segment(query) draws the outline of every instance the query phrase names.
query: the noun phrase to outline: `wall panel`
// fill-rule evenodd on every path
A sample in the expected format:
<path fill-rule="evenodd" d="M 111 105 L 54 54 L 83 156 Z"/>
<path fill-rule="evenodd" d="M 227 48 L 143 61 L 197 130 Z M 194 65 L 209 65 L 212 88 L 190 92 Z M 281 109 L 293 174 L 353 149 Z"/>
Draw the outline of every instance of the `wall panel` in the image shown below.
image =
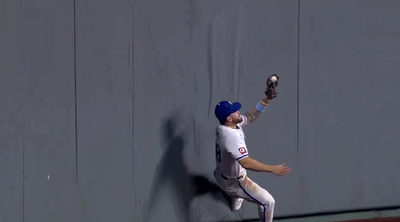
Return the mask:
<path fill-rule="evenodd" d="M 295 197 L 302 198 L 304 204 L 300 211 L 307 212 L 374 207 L 398 204 L 400 175 L 396 171 L 400 163 L 398 155 L 400 105 L 397 99 L 399 91 L 397 84 L 400 80 L 398 73 L 400 57 L 399 39 L 400 29 L 396 24 L 399 18 L 398 10 L 400 6 L 398 1 L 331 1 L 327 2 L 315 1 L 302 1 L 300 23 L 300 131 L 299 145 L 302 181 L 307 189 L 307 195 Z"/>
<path fill-rule="evenodd" d="M 85 211 L 85 222 L 107 222 L 112 221 L 125 222 L 132 221 L 132 194 L 133 190 L 132 183 L 132 118 L 133 114 L 132 79 L 132 2 L 120 0 L 116 1 L 101 1 L 85 0 L 76 2 L 76 43 L 77 109 L 78 181 Z"/>
<path fill-rule="evenodd" d="M 250 150 L 259 160 L 278 164 L 285 161 L 290 165 L 296 165 L 296 120 L 297 76 L 296 72 L 297 28 L 297 0 L 284 3 L 272 2 L 246 2 L 176 1 L 170 2 L 136 1 L 134 14 L 134 96 L 134 181 L 137 215 L 144 211 L 143 221 L 147 221 L 145 213 L 150 209 L 149 221 L 156 221 L 166 217 L 189 221 L 185 217 L 192 217 L 202 221 L 215 221 L 223 218 L 228 219 L 252 218 L 257 215 L 256 206 L 245 206 L 241 214 L 230 213 L 224 202 L 213 200 L 211 195 L 197 196 L 190 189 L 197 185 L 189 183 L 191 177 L 199 174 L 212 182 L 215 163 L 214 136 L 217 122 L 214 116 L 214 107 L 221 100 L 241 100 L 245 111 L 253 107 L 263 96 L 266 78 L 273 73 L 279 73 L 282 78 L 281 96 L 261 119 L 247 130 Z M 296 205 L 285 200 L 292 197 L 284 187 L 296 181 L 295 177 L 277 180 L 270 176 L 251 174 L 260 184 L 272 190 L 281 204 Z M 186 215 L 187 209 L 179 206 L 190 206 L 193 215 Z M 274 132 L 272 126 L 279 123 L 283 126 Z M 171 133 L 168 129 L 168 119 L 174 127 Z M 143 174 L 143 169 L 150 173 Z M 267 140 L 259 140 L 260 136 Z M 178 187 L 179 192 L 173 192 Z"/>
<path fill-rule="evenodd" d="M 400 162 L 398 157 L 400 104 L 397 100 L 400 56 L 399 2 L 394 0 L 334 1 L 299 0 L 281 1 L 209 1 L 183 0 L 164 1 L 126 0 L 108 1 L 37 0 L 19 2 L 9 1 L 0 10 L 0 125 L 0 177 L 0 221 L 94 221 L 150 222 L 162 220 L 181 221 L 227 221 L 257 218 L 256 205 L 245 203 L 239 212 L 230 212 L 225 197 L 214 183 L 214 136 L 217 122 L 214 116 L 214 107 L 220 100 L 241 101 L 245 113 L 263 97 L 266 77 L 276 72 L 280 77 L 279 96 L 256 122 L 245 129 L 250 156 L 269 165 L 285 163 L 293 168 L 290 175 L 278 178 L 268 174 L 249 172 L 249 176 L 273 195 L 276 201 L 275 216 L 398 205 L 400 178 L 396 170 Z"/>
<path fill-rule="evenodd" d="M 21 50 L 23 63 L 21 67 L 25 78 L 21 90 L 25 92 L 23 100 L 19 101 L 23 104 L 23 114 L 24 126 L 22 135 L 24 144 L 24 221 L 61 221 L 80 220 L 81 213 L 78 202 L 78 190 L 76 184 L 75 110 L 74 85 L 74 43 L 73 2 L 69 0 L 52 1 L 46 0 L 22 1 L 20 5 L 23 12 L 23 23 L 21 28 L 23 33 L 23 47 L 17 50 Z"/>
<path fill-rule="evenodd" d="M 8 7 L 0 7 L 0 29 L 2 34 L 0 36 L 0 107 L 0 168 L 2 169 L 0 175 L 0 199 L 0 221 L 22 222 L 23 218 L 23 152 L 25 144 L 24 137 L 28 133 L 24 119 L 26 115 L 25 112 L 26 91 L 25 89 L 27 77 L 23 70 L 23 61 L 21 53 L 23 42 L 23 31 L 22 26 L 24 18 L 23 13 L 18 2 L 11 1 L 5 1 Z"/>

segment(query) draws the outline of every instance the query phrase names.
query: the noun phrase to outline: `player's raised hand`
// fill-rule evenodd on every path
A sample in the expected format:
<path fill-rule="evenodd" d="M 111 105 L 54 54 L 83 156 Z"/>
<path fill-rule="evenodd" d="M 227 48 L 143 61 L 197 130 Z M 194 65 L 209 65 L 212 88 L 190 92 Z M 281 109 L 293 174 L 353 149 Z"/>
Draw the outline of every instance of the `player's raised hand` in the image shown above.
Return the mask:
<path fill-rule="evenodd" d="M 269 77 L 268 78 L 266 82 L 266 87 L 265 94 L 268 100 L 270 101 L 274 100 L 277 96 L 278 93 L 277 93 L 276 89 L 278 85 L 279 79 L 278 75 L 274 74 Z"/>
<path fill-rule="evenodd" d="M 274 171 L 273 169 L 273 174 L 280 176 L 286 175 L 287 174 L 291 172 L 291 168 L 285 165 L 285 163 L 283 163 L 283 164 L 275 166 Z"/>

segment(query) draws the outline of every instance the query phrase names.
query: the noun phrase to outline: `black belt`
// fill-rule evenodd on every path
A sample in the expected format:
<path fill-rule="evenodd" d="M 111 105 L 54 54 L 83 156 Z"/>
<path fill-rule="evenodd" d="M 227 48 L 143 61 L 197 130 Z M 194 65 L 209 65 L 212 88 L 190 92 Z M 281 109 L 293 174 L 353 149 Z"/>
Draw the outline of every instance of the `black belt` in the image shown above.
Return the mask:
<path fill-rule="evenodd" d="M 218 174 L 224 179 L 227 180 L 231 179 L 226 176 L 222 174 Z M 240 176 L 235 178 L 231 178 L 234 179 L 239 180 L 243 178 L 245 176 L 242 175 Z M 216 173 L 216 171 L 214 171 L 214 176 Z"/>

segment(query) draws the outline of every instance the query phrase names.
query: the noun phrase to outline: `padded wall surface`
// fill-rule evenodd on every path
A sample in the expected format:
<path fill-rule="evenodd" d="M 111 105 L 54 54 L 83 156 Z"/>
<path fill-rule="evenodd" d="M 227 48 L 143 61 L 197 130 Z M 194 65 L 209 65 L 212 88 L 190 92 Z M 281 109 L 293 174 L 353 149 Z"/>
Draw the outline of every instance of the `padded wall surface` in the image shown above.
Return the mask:
<path fill-rule="evenodd" d="M 76 2 L 76 36 L 77 122 L 78 172 L 78 181 L 86 221 L 100 222 L 117 221 L 132 221 L 132 184 L 133 178 L 132 147 L 132 118 L 133 114 L 132 101 L 132 1 L 103 1 L 85 0 Z"/>
<path fill-rule="evenodd" d="M 260 1 L 124 0 L 110 1 L 35 0 L 18 2 L 6 1 L 7 7 L 0 7 L 0 168 L 0 220 L 14 222 L 71 221 L 94 222 L 211 221 L 227 221 L 257 218 L 256 206 L 246 202 L 238 213 L 230 212 L 225 197 L 214 184 L 214 136 L 216 124 L 213 107 L 221 100 L 241 101 L 244 112 L 253 107 L 262 98 L 266 78 L 273 73 L 280 74 L 279 96 L 256 122 L 245 129 L 250 155 L 267 164 L 286 164 L 292 167 L 292 174 L 279 178 L 266 174 L 249 172 L 249 176 L 273 195 L 276 201 L 275 216 L 355 209 L 399 204 L 400 183 L 398 145 L 400 105 L 397 98 L 398 93 L 400 49 L 398 21 L 400 6 L 399 1 L 318 1 L 314 0 Z"/>
<path fill-rule="evenodd" d="M 147 173 L 141 175 L 140 180 L 134 180 L 134 186 L 141 201 L 137 207 L 146 206 L 146 200 L 154 202 L 154 207 L 149 221 L 156 221 L 168 216 L 178 221 L 175 210 L 181 199 L 186 206 L 190 195 L 183 192 L 173 193 L 173 189 L 178 186 L 180 191 L 191 185 L 176 181 L 188 180 L 191 174 L 204 174 L 209 180 L 213 180 L 213 169 L 215 164 L 214 136 L 217 123 L 214 116 L 214 106 L 221 100 L 241 101 L 245 111 L 253 107 L 263 96 L 263 91 L 268 73 L 282 73 L 282 98 L 272 105 L 268 113 L 248 129 L 249 150 L 252 155 L 260 156 L 260 160 L 278 164 L 284 161 L 291 165 L 296 165 L 296 106 L 297 76 L 296 72 L 297 28 L 297 1 L 277 2 L 249 2 L 175 1 L 166 3 L 143 1 L 136 4 L 135 17 L 134 91 L 135 95 L 134 106 L 134 160 L 135 179 L 145 168 Z M 230 215 L 225 204 L 216 204 L 207 195 L 193 197 L 191 207 L 195 218 L 205 221 L 214 221 L 225 217 L 233 219 L 251 218 L 256 215 L 256 208 L 251 205 L 245 205 L 240 215 Z M 295 176 L 275 180 L 272 176 L 252 174 L 260 184 L 269 188 L 275 193 L 280 202 L 296 194 L 296 188 L 291 188 L 296 181 Z M 173 134 L 164 140 L 166 130 L 165 122 L 171 118 L 176 124 Z M 271 126 L 278 123 L 282 125 L 274 133 Z M 292 207 L 297 203 L 285 201 L 284 205 Z M 155 184 L 152 190 L 147 189 L 151 184 Z M 153 196 L 157 187 L 160 192 Z M 187 209 L 178 209 L 178 214 Z M 259 142 L 259 136 L 266 139 Z M 170 179 L 169 183 L 161 183 Z M 274 20 L 274 23 L 264 22 Z M 283 208 L 277 210 L 282 212 Z"/>
<path fill-rule="evenodd" d="M 74 62 L 73 3 L 67 0 L 57 1 L 42 0 L 33 2 L 22 2 L 22 7 L 24 14 L 23 28 L 24 35 L 22 52 L 23 64 L 23 71 L 26 77 L 26 83 L 23 87 L 26 93 L 24 103 L 24 122 L 27 133 L 24 137 L 24 221 L 68 221 L 79 214 L 79 209 L 75 202 L 77 197 L 76 180 L 75 128 L 74 97 Z"/>
<path fill-rule="evenodd" d="M 299 141 L 302 182 L 306 190 L 296 197 L 302 199 L 301 211 L 320 211 L 362 208 L 399 204 L 400 190 L 400 175 L 397 170 L 400 166 L 399 145 L 400 104 L 397 98 L 400 91 L 397 86 L 400 80 L 398 73 L 400 57 L 400 29 L 396 25 L 400 17 L 397 12 L 400 8 L 399 1 L 384 1 L 380 4 L 375 1 L 332 1 L 323 3 L 319 1 L 302 1 L 300 23 L 300 102 Z"/>
<path fill-rule="evenodd" d="M 23 172 L 24 168 L 23 153 L 25 144 L 24 138 L 28 132 L 24 119 L 26 106 L 22 101 L 26 101 L 26 90 L 21 85 L 26 86 L 26 74 L 22 71 L 23 63 L 21 51 L 24 36 L 21 27 L 24 19 L 22 10 L 17 2 L 10 0 L 5 2 L 9 8 L 0 7 L 0 30 L 4 33 L 9 33 L 0 35 L 0 127 L 0 167 L 2 171 L 0 174 L 0 221 L 21 222 L 23 218 Z"/>
<path fill-rule="evenodd" d="M 2 193 L 8 195 L 2 200 L 2 208 L 1 219 L 5 221 L 68 221 L 79 213 L 75 203 L 77 192 L 75 185 L 76 162 L 75 157 L 74 93 L 73 24 L 73 5 L 71 1 L 48 1 L 42 0 L 33 2 L 23 1 L 16 3 L 7 0 L 10 5 L 2 9 L 1 73 L 2 95 L 2 151 L 1 160 L 2 168 Z"/>

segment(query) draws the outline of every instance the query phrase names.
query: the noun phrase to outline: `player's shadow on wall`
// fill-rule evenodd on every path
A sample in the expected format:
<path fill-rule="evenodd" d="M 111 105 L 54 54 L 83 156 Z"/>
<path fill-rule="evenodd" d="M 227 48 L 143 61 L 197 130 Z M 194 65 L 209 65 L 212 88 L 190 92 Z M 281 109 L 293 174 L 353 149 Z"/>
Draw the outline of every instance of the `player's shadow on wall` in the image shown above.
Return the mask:
<path fill-rule="evenodd" d="M 157 196 L 159 195 L 160 189 L 168 183 L 171 188 L 173 200 L 170 202 L 176 206 L 174 206 L 181 221 L 189 222 L 193 220 L 193 217 L 190 211 L 190 204 L 196 197 L 208 194 L 211 194 L 216 201 L 221 201 L 227 205 L 230 209 L 230 199 L 228 195 L 220 189 L 221 188 L 202 175 L 196 175 L 189 172 L 184 162 L 184 152 L 186 140 L 186 136 L 183 134 L 177 134 L 177 127 L 178 120 L 173 117 L 167 120 L 163 127 L 165 150 L 161 160 L 156 169 L 156 173 L 152 187 L 146 211 L 145 221 L 148 221 L 155 203 L 157 202 Z"/>

